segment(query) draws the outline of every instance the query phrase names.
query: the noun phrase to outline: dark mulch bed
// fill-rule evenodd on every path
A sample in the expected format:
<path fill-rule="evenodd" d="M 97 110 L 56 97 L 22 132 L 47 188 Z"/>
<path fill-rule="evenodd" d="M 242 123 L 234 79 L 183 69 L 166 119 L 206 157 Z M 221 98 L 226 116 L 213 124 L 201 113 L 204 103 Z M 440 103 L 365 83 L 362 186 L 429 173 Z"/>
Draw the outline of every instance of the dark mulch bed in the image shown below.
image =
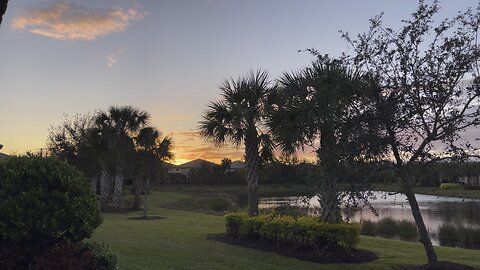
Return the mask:
<path fill-rule="evenodd" d="M 162 216 L 148 215 L 147 217 L 139 216 L 130 217 L 127 219 L 134 220 L 157 220 L 166 218 Z"/>
<path fill-rule="evenodd" d="M 440 261 L 437 267 L 433 269 L 436 270 L 475 270 L 475 268 L 471 266 L 460 264 L 444 261 Z M 418 266 L 406 266 L 396 267 L 395 270 L 428 270 L 432 269 L 427 266 L 429 265 L 422 265 Z"/>
<path fill-rule="evenodd" d="M 296 249 L 287 245 L 281 244 L 277 246 L 273 245 L 271 242 L 265 241 L 257 241 L 243 237 L 236 238 L 222 234 L 208 236 L 207 239 L 218 241 L 230 244 L 242 246 L 269 252 L 273 252 L 284 256 L 296 258 L 302 260 L 320 263 L 361 263 L 373 261 L 377 259 L 377 256 L 373 253 L 365 250 L 353 249 L 348 253 L 342 249 L 333 249 L 326 252 L 321 256 L 313 248 L 305 249 Z"/>

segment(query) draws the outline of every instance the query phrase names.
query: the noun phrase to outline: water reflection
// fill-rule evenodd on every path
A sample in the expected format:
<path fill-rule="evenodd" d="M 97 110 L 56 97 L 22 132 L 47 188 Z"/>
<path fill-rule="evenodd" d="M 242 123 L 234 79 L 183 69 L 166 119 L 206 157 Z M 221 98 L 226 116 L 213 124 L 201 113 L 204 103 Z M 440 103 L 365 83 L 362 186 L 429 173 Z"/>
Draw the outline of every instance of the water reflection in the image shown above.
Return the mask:
<path fill-rule="evenodd" d="M 480 200 L 467 199 L 448 197 L 425 195 L 421 195 L 417 194 L 416 197 L 426 226 L 435 241 L 436 233 L 439 227 L 444 224 L 450 225 L 457 227 L 480 228 Z M 375 192 L 376 199 L 371 201 L 372 206 L 377 210 L 378 217 L 369 208 L 363 208 L 353 213 L 343 212 L 344 218 L 349 218 L 354 221 L 368 220 L 377 221 L 383 218 L 389 217 L 395 220 L 405 220 L 414 221 L 410 208 L 405 195 L 401 194 L 390 194 L 383 192 Z M 308 200 L 301 197 L 284 197 L 280 198 L 261 198 L 259 207 L 262 209 L 271 208 L 288 205 L 298 207 L 310 215 L 317 215 L 319 207 L 318 197 L 314 197 Z"/>

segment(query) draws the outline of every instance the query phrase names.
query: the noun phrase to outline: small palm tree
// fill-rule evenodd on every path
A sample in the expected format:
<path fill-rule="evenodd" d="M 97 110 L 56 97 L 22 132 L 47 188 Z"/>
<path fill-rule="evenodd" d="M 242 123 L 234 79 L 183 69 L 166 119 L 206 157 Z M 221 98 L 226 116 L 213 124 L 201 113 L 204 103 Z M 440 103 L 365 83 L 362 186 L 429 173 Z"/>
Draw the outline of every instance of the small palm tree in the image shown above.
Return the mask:
<path fill-rule="evenodd" d="M 268 134 L 263 133 L 265 112 L 267 97 L 270 90 L 270 82 L 266 71 L 251 72 L 243 78 L 226 80 L 220 85 L 221 95 L 221 99 L 210 103 L 207 110 L 203 115 L 203 119 L 200 123 L 200 133 L 208 140 L 212 140 L 217 146 L 221 146 L 228 142 L 238 146 L 243 143 L 245 148 L 246 173 L 246 177 L 248 188 L 248 207 L 249 215 L 258 215 L 258 199 L 257 194 L 259 171 L 262 160 L 268 160 L 273 158 L 273 153 L 274 145 Z"/>
<path fill-rule="evenodd" d="M 134 134 L 138 133 L 140 129 L 144 127 L 148 124 L 150 117 L 148 113 L 135 108 L 131 106 L 125 106 L 121 107 L 113 106 L 106 111 L 99 111 L 95 117 L 96 128 L 101 139 L 106 142 L 104 149 L 102 166 L 104 171 L 101 184 L 102 198 L 111 198 L 111 203 L 114 208 L 120 207 L 121 198 L 123 194 L 124 172 L 129 163 L 129 159 L 134 155 L 134 144 L 133 140 Z M 114 181 L 110 184 L 109 177 L 105 174 L 109 167 L 113 168 Z"/>
<path fill-rule="evenodd" d="M 138 135 L 135 139 L 136 140 L 138 161 L 141 163 L 140 168 L 143 180 L 144 205 L 143 210 L 143 217 L 147 219 L 147 204 L 148 194 L 151 188 L 150 186 L 152 177 L 157 173 L 162 161 L 172 160 L 174 156 L 172 150 L 172 138 L 168 136 L 162 137 L 159 131 L 153 127 L 147 127 L 142 129 L 141 129 Z M 136 195 L 140 189 L 140 184 L 137 180 Z"/>

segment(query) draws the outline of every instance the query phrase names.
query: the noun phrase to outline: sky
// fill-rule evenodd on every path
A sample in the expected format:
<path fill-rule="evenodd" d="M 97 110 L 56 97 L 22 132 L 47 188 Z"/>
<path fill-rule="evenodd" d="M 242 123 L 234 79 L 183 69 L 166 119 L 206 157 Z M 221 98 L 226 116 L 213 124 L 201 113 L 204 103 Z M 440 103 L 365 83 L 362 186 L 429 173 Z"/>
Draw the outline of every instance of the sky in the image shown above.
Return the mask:
<path fill-rule="evenodd" d="M 45 147 L 50 127 L 61 124 L 65 117 L 108 109 L 112 105 L 131 105 L 149 112 L 152 117 L 151 123 L 165 134 L 174 136 L 176 164 L 198 158 L 219 162 L 224 156 L 234 160 L 243 159 L 243 149 L 231 147 L 218 148 L 198 135 L 198 123 L 209 102 L 219 98 L 218 84 L 226 78 L 242 76 L 253 69 L 267 69 L 273 79 L 286 72 L 305 67 L 313 60 L 312 55 L 299 51 L 311 47 L 335 57 L 350 50 L 345 41 L 340 38 L 339 29 L 354 35 L 368 31 L 368 19 L 384 11 L 384 24 L 395 29 L 416 9 L 417 1 L 411 0 L 339 0 L 335 1 L 319 0 L 167 0 L 58 0 L 53 1 L 33 0 L 11 0 L 0 29 L 0 143 L 4 145 L 2 153 L 19 154 Z M 448 1 L 442 0 L 440 17 L 451 17 L 470 6 L 476 7 L 477 1 L 463 0 Z M 307 152 L 302 156 L 311 157 L 313 153 Z"/>

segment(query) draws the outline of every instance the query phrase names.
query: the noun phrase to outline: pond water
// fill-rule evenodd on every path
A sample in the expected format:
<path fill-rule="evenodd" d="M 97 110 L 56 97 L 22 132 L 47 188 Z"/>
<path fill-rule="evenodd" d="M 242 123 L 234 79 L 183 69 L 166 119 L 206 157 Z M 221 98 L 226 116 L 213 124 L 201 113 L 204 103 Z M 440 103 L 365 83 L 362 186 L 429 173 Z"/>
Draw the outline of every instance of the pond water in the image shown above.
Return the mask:
<path fill-rule="evenodd" d="M 457 227 L 480 228 L 480 200 L 424 195 L 417 194 L 416 197 L 426 226 L 430 233 L 435 244 L 437 243 L 436 233 L 439 227 L 444 224 L 451 225 Z M 378 217 L 367 207 L 361 209 L 352 214 L 348 214 L 344 211 L 343 216 L 348 217 L 353 221 L 369 220 L 373 221 L 377 221 L 383 218 L 389 217 L 395 220 L 405 220 L 414 221 L 411 210 L 405 195 L 401 194 L 391 194 L 384 192 L 374 192 L 376 199 L 371 200 L 371 204 L 377 210 Z M 317 213 L 319 208 L 318 197 L 314 197 L 308 200 L 303 197 L 278 197 L 276 198 L 261 198 L 259 208 L 264 209 L 288 205 L 298 207 L 304 210 L 307 214 L 314 215 Z"/>

